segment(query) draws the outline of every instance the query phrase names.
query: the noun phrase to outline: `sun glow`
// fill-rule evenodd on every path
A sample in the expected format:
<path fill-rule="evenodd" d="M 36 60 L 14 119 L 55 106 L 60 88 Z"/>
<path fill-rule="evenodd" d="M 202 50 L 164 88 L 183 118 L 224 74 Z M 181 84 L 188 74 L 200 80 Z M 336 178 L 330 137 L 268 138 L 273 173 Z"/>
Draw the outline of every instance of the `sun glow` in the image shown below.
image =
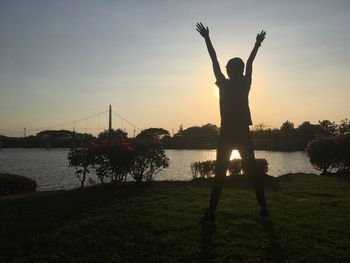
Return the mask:
<path fill-rule="evenodd" d="M 230 157 L 230 160 L 237 159 L 241 159 L 241 157 L 238 150 L 233 150 Z"/>
<path fill-rule="evenodd" d="M 219 90 L 216 86 L 214 87 L 213 88 L 213 96 L 217 99 L 219 99 Z"/>

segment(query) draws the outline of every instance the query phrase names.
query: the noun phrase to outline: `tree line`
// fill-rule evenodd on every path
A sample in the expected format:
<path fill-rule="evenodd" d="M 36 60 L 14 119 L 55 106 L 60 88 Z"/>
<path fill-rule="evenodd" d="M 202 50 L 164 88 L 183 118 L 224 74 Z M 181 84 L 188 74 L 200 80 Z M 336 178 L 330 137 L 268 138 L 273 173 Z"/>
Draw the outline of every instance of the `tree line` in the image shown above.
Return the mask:
<path fill-rule="evenodd" d="M 319 136 L 333 136 L 339 134 L 350 134 L 350 122 L 348 119 L 344 119 L 338 124 L 329 120 L 324 120 L 320 121 L 316 124 L 312 124 L 307 120 L 297 127 L 291 122 L 287 120 L 278 128 L 268 128 L 263 124 L 259 124 L 254 126 L 251 131 L 252 138 L 255 150 L 288 151 L 303 151 L 307 146 L 308 142 Z M 165 148 L 172 149 L 212 149 L 216 148 L 217 142 L 219 136 L 220 128 L 212 124 L 207 124 L 200 127 L 197 126 L 186 129 L 180 128 L 178 132 L 172 136 L 166 135 L 162 138 L 162 142 Z"/>
<path fill-rule="evenodd" d="M 287 120 L 278 128 L 268 128 L 263 124 L 256 125 L 252 128 L 251 133 L 255 149 L 260 150 L 287 151 L 292 151 L 303 150 L 307 147 L 307 143 L 318 136 L 332 136 L 340 134 L 350 134 L 350 121 L 344 118 L 338 125 L 335 121 L 325 120 L 319 121 L 315 124 L 306 121 L 296 127 L 293 123 Z M 52 148 L 56 147 L 71 148 L 78 147 L 81 143 L 105 139 L 122 138 L 128 138 L 128 134 L 124 131 L 120 129 L 112 129 L 111 133 L 107 130 L 95 136 L 85 133 L 78 133 L 73 131 L 63 130 L 48 130 L 40 132 L 36 135 L 20 138 L 8 137 L 0 135 L 0 141 L 3 148 L 11 148 L 15 147 L 28 148 L 45 147 Z M 171 135 L 168 130 L 161 128 L 149 128 L 142 131 L 135 137 L 139 139 L 153 137 L 159 137 L 164 149 L 215 149 L 218 141 L 220 130 L 218 126 L 210 123 L 202 126 L 194 126 L 184 129 L 181 125 L 176 133 Z"/>

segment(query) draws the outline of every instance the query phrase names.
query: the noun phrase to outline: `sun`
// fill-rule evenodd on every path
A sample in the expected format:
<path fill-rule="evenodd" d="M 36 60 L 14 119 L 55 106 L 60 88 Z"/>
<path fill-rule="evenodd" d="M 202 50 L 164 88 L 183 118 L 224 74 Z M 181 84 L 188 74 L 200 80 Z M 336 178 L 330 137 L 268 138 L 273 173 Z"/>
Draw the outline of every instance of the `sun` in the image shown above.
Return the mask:
<path fill-rule="evenodd" d="M 233 150 L 230 157 L 230 160 L 237 159 L 241 159 L 241 157 L 238 151 L 239 150 Z"/>

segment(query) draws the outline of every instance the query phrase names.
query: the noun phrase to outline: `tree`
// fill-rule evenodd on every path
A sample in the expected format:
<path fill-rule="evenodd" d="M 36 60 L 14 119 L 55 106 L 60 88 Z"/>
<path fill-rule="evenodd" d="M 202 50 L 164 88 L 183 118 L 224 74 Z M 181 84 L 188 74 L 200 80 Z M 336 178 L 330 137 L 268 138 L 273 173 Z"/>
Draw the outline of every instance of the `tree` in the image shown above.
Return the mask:
<path fill-rule="evenodd" d="M 198 148 L 211 148 L 216 146 L 219 132 L 218 126 L 211 124 L 207 124 L 200 127 L 198 126 L 193 126 L 181 131 L 174 135 L 173 140 L 172 138 L 173 144 L 176 148 L 185 148 L 189 149 Z"/>
<path fill-rule="evenodd" d="M 312 139 L 316 136 L 315 135 L 322 133 L 322 129 L 320 125 L 311 124 L 309 121 L 306 121 L 299 125 L 297 129 L 299 136 L 300 137 L 308 139 Z"/>
<path fill-rule="evenodd" d="M 161 142 L 163 146 L 163 147 L 167 148 L 172 146 L 172 141 L 173 141 L 171 136 L 170 135 L 166 135 L 161 138 Z"/>
<path fill-rule="evenodd" d="M 64 130 L 45 130 L 36 134 L 36 137 L 43 139 L 49 139 L 47 138 L 54 139 L 69 139 L 74 138 L 87 139 L 91 139 L 94 137 L 90 134 L 84 133 L 85 134 L 74 132 L 76 131 Z"/>
<path fill-rule="evenodd" d="M 282 124 L 279 132 L 278 141 L 278 148 L 282 150 L 296 150 L 298 147 L 295 141 L 295 139 L 296 131 L 294 127 L 294 123 L 291 122 L 287 120 L 287 121 Z"/>
<path fill-rule="evenodd" d="M 219 132 L 217 126 L 209 123 L 210 124 L 203 125 L 200 129 L 201 135 L 209 138 L 212 137 L 217 137 Z"/>
<path fill-rule="evenodd" d="M 184 129 L 183 128 L 183 124 L 180 124 L 179 129 L 177 133 L 178 134 L 182 134 L 182 133 Z"/>
<path fill-rule="evenodd" d="M 136 137 L 136 138 L 141 139 L 151 138 L 156 137 L 162 137 L 170 134 L 169 131 L 162 128 L 149 128 L 140 132 Z"/>
<path fill-rule="evenodd" d="M 255 125 L 254 126 L 254 130 L 256 131 L 260 131 L 265 130 L 267 126 L 263 123 L 259 123 Z"/>
<path fill-rule="evenodd" d="M 349 119 L 345 118 L 346 119 L 341 120 L 339 127 L 338 125 L 339 133 L 342 134 L 350 134 L 350 123 Z"/>
<path fill-rule="evenodd" d="M 99 132 L 98 139 L 101 140 L 105 140 L 112 139 L 110 140 L 119 139 L 126 139 L 127 137 L 127 133 L 124 131 L 120 129 L 115 129 L 117 130 L 112 129 L 111 131 L 111 135 L 109 135 L 109 130 L 106 130 L 100 133 Z"/>
<path fill-rule="evenodd" d="M 182 130 L 182 132 L 180 134 L 185 137 L 197 137 L 197 139 L 200 133 L 200 127 L 198 126 L 193 126 L 188 128 L 184 130 Z"/>
<path fill-rule="evenodd" d="M 287 120 L 287 121 L 282 124 L 280 130 L 283 133 L 290 133 L 294 131 L 294 123 L 291 122 Z"/>
<path fill-rule="evenodd" d="M 335 135 L 338 129 L 338 125 L 334 122 L 328 121 L 330 120 L 322 120 L 324 121 L 319 121 L 319 125 L 321 126 L 322 131 L 322 135 L 328 136 L 331 135 Z"/>

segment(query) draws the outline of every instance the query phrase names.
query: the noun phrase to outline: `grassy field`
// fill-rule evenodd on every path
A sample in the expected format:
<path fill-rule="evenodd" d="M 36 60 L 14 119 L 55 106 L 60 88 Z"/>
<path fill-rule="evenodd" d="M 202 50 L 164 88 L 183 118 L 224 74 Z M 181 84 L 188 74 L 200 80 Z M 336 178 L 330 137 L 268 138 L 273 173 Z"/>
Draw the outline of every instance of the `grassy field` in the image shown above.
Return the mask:
<path fill-rule="evenodd" d="M 342 178 L 320 177 L 311 175 L 296 174 L 283 176 L 277 180 L 271 180 L 266 188 L 271 217 L 270 221 L 261 220 L 258 215 L 258 209 L 252 189 L 243 176 L 227 181 L 218 211 L 216 224 L 201 224 L 199 218 L 207 204 L 211 182 L 207 180 L 192 182 L 158 182 L 148 185 L 138 185 L 131 183 L 117 186 L 107 185 L 87 188 L 83 190 L 41 192 L 0 198 L 0 262 L 169 262 L 350 262 L 350 180 Z"/>

